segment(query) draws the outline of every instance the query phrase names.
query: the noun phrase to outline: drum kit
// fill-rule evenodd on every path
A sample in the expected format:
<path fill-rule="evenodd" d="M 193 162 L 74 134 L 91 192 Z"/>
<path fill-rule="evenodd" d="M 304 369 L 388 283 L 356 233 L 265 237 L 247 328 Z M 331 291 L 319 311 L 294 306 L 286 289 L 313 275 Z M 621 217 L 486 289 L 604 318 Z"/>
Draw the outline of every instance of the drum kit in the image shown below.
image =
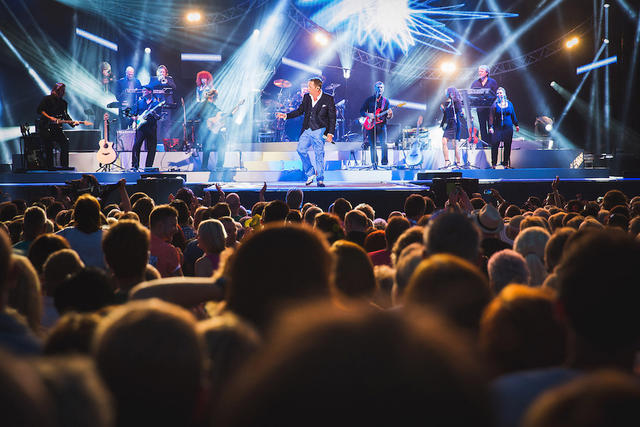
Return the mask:
<path fill-rule="evenodd" d="M 261 113 L 255 120 L 256 127 L 259 129 L 259 138 L 261 142 L 289 141 L 289 139 L 284 119 L 278 119 L 275 113 L 288 113 L 298 108 L 302 102 L 303 96 L 308 92 L 307 81 L 301 83 L 300 90 L 295 91 L 292 89 L 293 83 L 285 79 L 280 78 L 273 81 L 273 85 L 279 89 L 275 98 L 262 99 L 262 109 Z M 342 86 L 338 83 L 333 83 L 323 87 L 323 90 L 333 96 L 336 88 Z M 336 106 L 338 117 L 344 117 L 344 102 L 341 106 Z"/>

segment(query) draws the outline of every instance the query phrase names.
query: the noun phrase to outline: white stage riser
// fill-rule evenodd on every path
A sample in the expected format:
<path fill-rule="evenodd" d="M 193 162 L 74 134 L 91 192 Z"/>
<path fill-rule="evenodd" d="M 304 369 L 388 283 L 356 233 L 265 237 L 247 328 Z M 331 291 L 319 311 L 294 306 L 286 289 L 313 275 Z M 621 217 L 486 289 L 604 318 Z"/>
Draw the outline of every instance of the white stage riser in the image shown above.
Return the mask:
<path fill-rule="evenodd" d="M 301 169 L 301 162 L 296 151 L 264 152 L 236 152 L 226 152 L 225 159 L 225 167 L 238 169 L 241 165 L 248 171 L 276 171 Z M 513 150 L 511 156 L 511 165 L 516 168 L 567 168 L 582 151 L 565 149 L 566 150 Z M 187 171 L 197 170 L 200 166 L 202 156 L 200 152 L 195 158 L 191 153 L 177 152 L 157 152 L 153 166 L 165 171 L 177 169 Z M 326 151 L 325 158 L 327 169 L 342 169 L 370 164 L 370 153 L 361 149 L 354 151 Z M 70 153 L 70 166 L 75 167 L 78 172 L 92 172 L 100 168 L 94 153 Z M 491 154 L 489 149 L 462 151 L 462 161 L 484 170 L 489 167 Z M 432 170 L 444 167 L 444 158 L 441 150 L 422 150 L 422 163 L 413 166 L 417 169 Z M 405 152 L 401 150 L 389 150 L 389 166 L 405 167 Z M 116 163 L 126 169 L 131 168 L 131 152 L 121 152 Z M 215 165 L 216 153 L 212 153 L 208 161 L 211 167 Z M 146 153 L 142 151 L 140 165 L 145 166 Z M 452 163 L 455 159 L 453 151 L 450 150 L 449 157 Z M 313 162 L 314 153 L 310 151 L 310 156 Z M 378 158 L 381 159 L 381 155 L 378 151 Z"/>

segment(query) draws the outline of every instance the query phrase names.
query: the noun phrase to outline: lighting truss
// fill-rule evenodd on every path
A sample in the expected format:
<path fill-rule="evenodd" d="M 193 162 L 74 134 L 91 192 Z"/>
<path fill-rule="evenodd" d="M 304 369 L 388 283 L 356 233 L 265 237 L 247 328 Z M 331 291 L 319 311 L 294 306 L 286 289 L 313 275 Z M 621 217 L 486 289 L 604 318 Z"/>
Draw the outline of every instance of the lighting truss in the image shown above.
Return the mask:
<path fill-rule="evenodd" d="M 177 15 L 172 18 L 169 23 L 169 28 L 194 28 L 212 26 L 237 19 L 247 14 L 251 9 L 261 7 L 269 1 L 267 0 L 245 0 L 223 11 L 212 13 L 204 14 L 201 21 L 197 23 L 186 23 L 184 17 Z"/>

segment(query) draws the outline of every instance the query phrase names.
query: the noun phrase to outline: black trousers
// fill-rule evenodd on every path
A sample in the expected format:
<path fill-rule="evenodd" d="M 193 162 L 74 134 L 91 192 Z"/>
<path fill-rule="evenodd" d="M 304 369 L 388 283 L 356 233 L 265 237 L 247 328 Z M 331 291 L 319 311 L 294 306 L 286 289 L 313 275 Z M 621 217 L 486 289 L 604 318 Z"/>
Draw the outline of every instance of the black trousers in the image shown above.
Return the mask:
<path fill-rule="evenodd" d="M 496 166 L 498 155 L 498 149 L 501 141 L 504 143 L 504 151 L 503 160 L 502 164 L 506 166 L 510 166 L 510 157 L 513 133 L 513 127 L 509 127 L 507 128 L 494 128 L 494 132 L 492 141 L 491 146 L 491 154 L 492 166 Z"/>
<path fill-rule="evenodd" d="M 488 131 L 489 126 L 489 122 L 490 108 L 477 108 L 477 112 L 479 124 L 480 136 L 485 143 L 490 144 L 492 140 L 491 136 Z"/>
<path fill-rule="evenodd" d="M 377 150 L 376 150 L 378 143 L 381 148 L 381 153 L 382 157 L 381 162 L 382 165 L 387 165 L 388 163 L 387 129 L 386 124 L 378 125 L 371 129 L 367 131 L 370 146 L 371 160 L 372 165 L 378 165 Z"/>
<path fill-rule="evenodd" d="M 137 130 L 136 136 L 132 151 L 132 168 L 139 168 L 140 158 L 140 154 L 143 141 L 146 142 L 147 154 L 145 163 L 145 167 L 152 167 L 155 159 L 157 139 L 157 126 L 153 123 L 148 122 Z"/>
<path fill-rule="evenodd" d="M 69 166 L 69 140 L 64 134 L 61 127 L 52 126 L 50 130 L 43 136 L 43 140 L 46 158 L 46 166 L 50 169 L 54 167 L 54 155 L 53 151 L 55 143 L 60 147 L 60 165 L 65 168 Z"/>
<path fill-rule="evenodd" d="M 203 134 L 203 152 L 202 161 L 200 169 L 203 170 L 207 170 L 209 158 L 211 152 L 217 152 L 216 169 L 223 169 L 226 151 L 226 141 L 225 136 L 221 133 L 213 134 L 207 130 Z"/>

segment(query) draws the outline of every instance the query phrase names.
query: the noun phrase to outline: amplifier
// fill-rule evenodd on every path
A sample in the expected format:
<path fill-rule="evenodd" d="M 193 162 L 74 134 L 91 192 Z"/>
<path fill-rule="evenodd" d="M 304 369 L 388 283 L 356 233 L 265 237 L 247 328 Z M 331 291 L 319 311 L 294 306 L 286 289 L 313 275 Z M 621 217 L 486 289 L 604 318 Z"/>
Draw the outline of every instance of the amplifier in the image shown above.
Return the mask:
<path fill-rule="evenodd" d="M 98 148 L 98 143 L 102 137 L 102 133 L 100 129 L 65 129 L 63 132 L 69 140 L 69 152 L 97 152 Z"/>

